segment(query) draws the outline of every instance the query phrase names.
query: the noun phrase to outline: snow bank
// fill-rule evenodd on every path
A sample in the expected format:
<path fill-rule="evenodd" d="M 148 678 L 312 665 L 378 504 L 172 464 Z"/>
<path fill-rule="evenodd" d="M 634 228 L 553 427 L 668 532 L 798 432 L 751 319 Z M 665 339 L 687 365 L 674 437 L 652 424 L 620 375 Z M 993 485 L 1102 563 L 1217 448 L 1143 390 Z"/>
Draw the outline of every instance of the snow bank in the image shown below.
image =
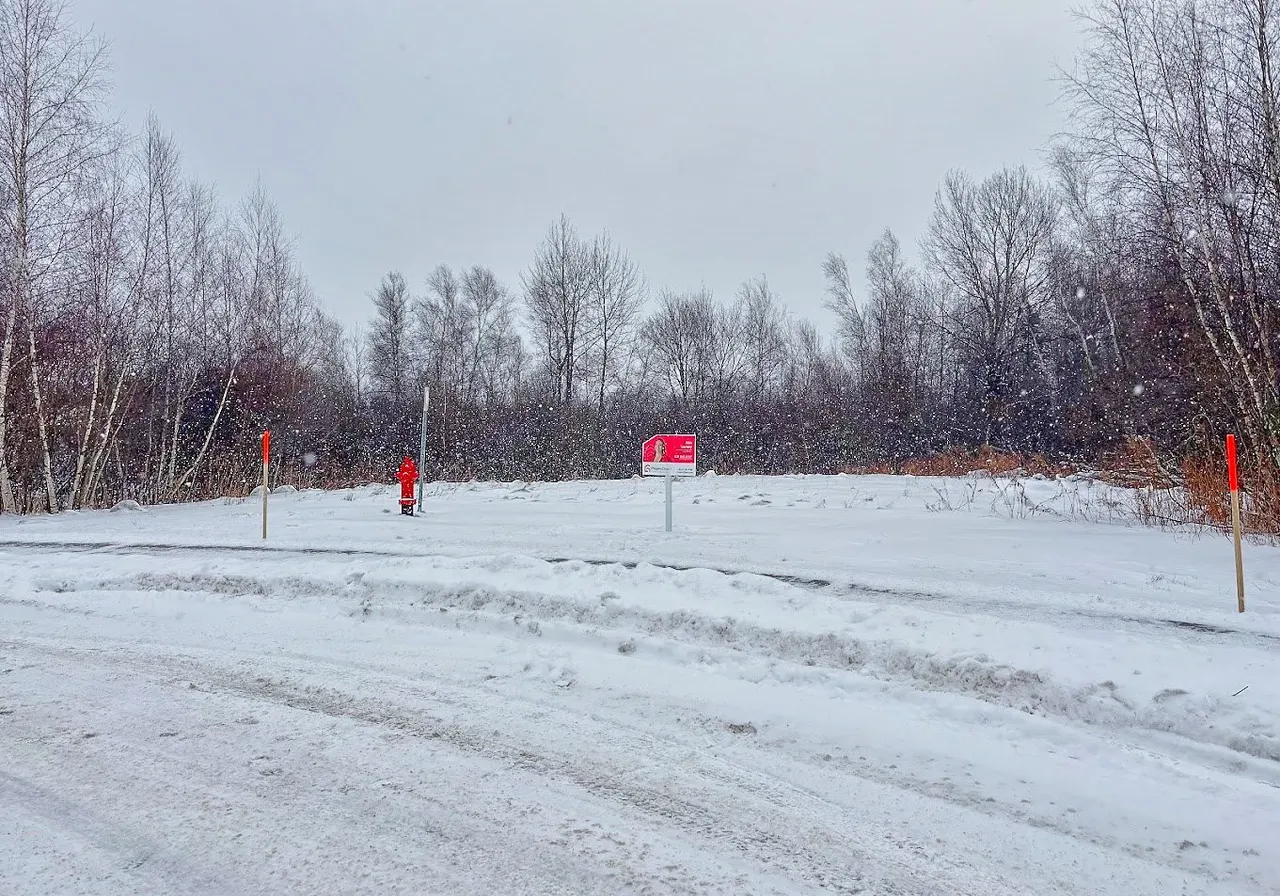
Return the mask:
<path fill-rule="evenodd" d="M 987 651 L 1018 653 L 1006 645 L 1022 640 L 1031 627 L 1012 621 L 991 624 L 944 650 L 919 644 L 939 631 L 961 635 L 949 620 L 923 621 L 756 575 L 611 564 L 555 563 L 520 557 L 497 557 L 482 561 L 397 563 L 398 571 L 351 574 L 339 580 L 290 573 L 284 576 L 141 572 L 121 577 L 36 581 L 38 590 L 196 593 L 223 596 L 339 601 L 351 614 L 417 624 L 438 624 L 446 613 L 449 625 L 461 629 L 528 633 L 555 641 L 593 640 L 629 646 L 627 653 L 655 651 L 679 663 L 723 666 L 728 674 L 856 689 L 858 678 L 870 677 L 924 691 L 968 697 L 1024 713 L 1106 728 L 1164 732 L 1265 760 L 1280 762 L 1280 703 L 1273 696 L 1264 704 L 1215 692 L 1215 681 L 1197 680 L 1196 669 L 1185 662 L 1186 641 L 1165 637 L 1144 658 L 1097 648 L 1107 631 L 1087 617 L 1054 632 L 1056 665 L 1035 665 L 996 657 Z M 1280 649 L 1280 643 L 1245 636 L 1242 651 L 1239 638 L 1224 639 L 1218 672 L 1235 667 L 1234 680 L 1246 683 L 1258 653 Z M 1132 683 L 1135 662 L 1147 667 L 1139 688 Z M 857 634 L 861 626 L 875 631 L 879 637 Z"/>

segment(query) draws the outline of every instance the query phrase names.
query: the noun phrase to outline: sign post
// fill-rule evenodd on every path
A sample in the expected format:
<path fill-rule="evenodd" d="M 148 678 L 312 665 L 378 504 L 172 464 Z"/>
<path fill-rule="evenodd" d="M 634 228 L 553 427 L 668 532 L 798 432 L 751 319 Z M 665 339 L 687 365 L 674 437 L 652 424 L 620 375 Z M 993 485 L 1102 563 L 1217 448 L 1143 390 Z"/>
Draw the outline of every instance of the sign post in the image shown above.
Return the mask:
<path fill-rule="evenodd" d="M 1226 438 L 1226 448 L 1232 507 L 1232 522 L 1235 558 L 1238 605 L 1238 612 L 1245 613 L 1245 597 L 1242 554 L 1242 529 L 1236 442 L 1234 434 L 1228 434 Z"/>
<path fill-rule="evenodd" d="M 672 485 L 673 477 L 696 477 L 697 436 L 688 434 L 659 434 L 647 440 L 642 447 L 642 476 L 663 476 L 665 480 L 665 531 L 672 531 L 673 510 Z"/>
<path fill-rule="evenodd" d="M 262 505 L 262 536 L 265 541 L 267 537 L 267 523 L 269 472 L 270 433 L 269 429 L 263 431 L 262 441 L 263 490 Z"/>
<path fill-rule="evenodd" d="M 420 449 L 418 468 L 417 508 L 421 510 L 423 506 L 423 495 L 425 475 L 425 455 L 427 439 L 427 430 L 430 388 L 428 384 L 424 388 L 424 397 L 421 428 Z"/>
<path fill-rule="evenodd" d="M 673 478 L 670 474 L 664 477 L 665 481 L 665 532 L 671 532 L 673 525 Z"/>

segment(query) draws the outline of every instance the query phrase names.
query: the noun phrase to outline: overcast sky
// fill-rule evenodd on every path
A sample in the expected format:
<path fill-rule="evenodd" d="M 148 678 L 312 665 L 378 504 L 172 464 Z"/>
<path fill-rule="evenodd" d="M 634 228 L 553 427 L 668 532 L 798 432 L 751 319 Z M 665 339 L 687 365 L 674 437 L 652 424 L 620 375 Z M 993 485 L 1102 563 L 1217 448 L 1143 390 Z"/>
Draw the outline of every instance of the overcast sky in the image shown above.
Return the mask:
<path fill-rule="evenodd" d="M 368 319 L 368 296 L 386 270 L 399 269 L 417 290 L 436 263 L 489 265 L 513 290 L 550 222 L 563 210 L 586 236 L 606 227 L 637 261 L 654 287 L 710 288 L 727 300 L 743 280 L 764 273 L 791 309 L 825 322 L 821 262 L 827 251 L 842 251 L 860 274 L 866 248 L 886 225 L 898 232 L 913 255 L 930 213 L 934 191 L 950 166 L 983 175 L 1005 164 L 1038 166 L 1045 143 L 1063 124 L 1054 64 L 1069 66 L 1079 39 L 1067 0 L 72 0 L 75 17 L 111 42 L 116 106 L 136 128 L 153 109 L 177 139 L 188 171 L 237 201 L 259 174 L 282 213 L 321 302 L 345 324 Z"/>

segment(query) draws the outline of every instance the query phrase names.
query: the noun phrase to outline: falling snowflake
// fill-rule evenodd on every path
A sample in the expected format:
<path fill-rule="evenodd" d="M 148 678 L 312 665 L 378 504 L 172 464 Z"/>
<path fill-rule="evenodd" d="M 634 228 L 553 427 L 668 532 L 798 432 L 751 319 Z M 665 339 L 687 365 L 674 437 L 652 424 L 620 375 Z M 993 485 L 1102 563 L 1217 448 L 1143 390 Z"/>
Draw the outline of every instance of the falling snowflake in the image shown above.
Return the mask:
<path fill-rule="evenodd" d="M 1139 383 L 1134 386 L 1132 391 L 1135 396 L 1139 396 L 1143 393 L 1144 389 L 1143 384 Z"/>
<path fill-rule="evenodd" d="M 307 452 L 303 457 L 304 464 L 308 467 L 314 466 L 317 462 L 317 455 L 313 452 Z"/>
<path fill-rule="evenodd" d="M 1086 296 L 1086 291 L 1083 286 L 1079 286 L 1076 291 L 1076 298 L 1079 300 L 1083 300 Z"/>
<path fill-rule="evenodd" d="M 1224 191 L 1222 198 L 1224 205 L 1231 207 L 1236 206 L 1239 200 L 1239 195 L 1233 190 L 1229 189 Z"/>

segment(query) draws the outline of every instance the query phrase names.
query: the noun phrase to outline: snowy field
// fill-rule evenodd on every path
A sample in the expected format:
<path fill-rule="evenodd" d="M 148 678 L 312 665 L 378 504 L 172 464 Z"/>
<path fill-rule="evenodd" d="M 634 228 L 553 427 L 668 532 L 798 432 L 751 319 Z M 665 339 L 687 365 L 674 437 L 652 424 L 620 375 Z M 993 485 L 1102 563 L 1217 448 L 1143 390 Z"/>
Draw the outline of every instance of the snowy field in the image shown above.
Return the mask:
<path fill-rule="evenodd" d="M 1245 546 L 1249 612 L 1236 613 L 1232 545 L 1220 536 L 1165 533 L 1106 520 L 1114 492 L 1084 483 L 1027 482 L 1026 494 L 988 482 L 887 477 L 700 478 L 675 484 L 675 532 L 663 532 L 662 482 L 433 485 L 420 517 L 399 516 L 393 488 L 273 493 L 265 544 L 256 500 L 0 520 L 0 894 L 793 894 L 1280 894 L 1280 548 Z"/>

